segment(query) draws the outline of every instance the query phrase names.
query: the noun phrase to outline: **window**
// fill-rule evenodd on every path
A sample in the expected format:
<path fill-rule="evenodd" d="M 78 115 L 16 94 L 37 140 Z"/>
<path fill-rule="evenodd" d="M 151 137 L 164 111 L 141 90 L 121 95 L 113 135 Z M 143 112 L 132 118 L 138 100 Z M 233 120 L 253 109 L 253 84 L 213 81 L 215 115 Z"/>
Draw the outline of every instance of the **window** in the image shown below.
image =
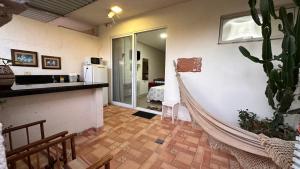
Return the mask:
<path fill-rule="evenodd" d="M 261 27 L 256 24 L 253 20 L 251 14 L 250 16 L 250 12 L 245 12 L 243 13 L 233 14 L 231 15 L 221 16 L 220 23 L 220 27 L 219 44 L 230 43 L 246 42 L 253 41 L 257 41 L 262 40 L 262 38 Z M 276 20 L 272 19 L 272 34 L 271 39 L 278 39 L 283 38 L 283 33 L 278 30 L 278 26 L 281 22 L 280 20 Z M 289 8 L 287 9 L 290 14 L 291 11 L 294 15 L 295 13 L 295 8 L 293 7 L 294 8 Z"/>

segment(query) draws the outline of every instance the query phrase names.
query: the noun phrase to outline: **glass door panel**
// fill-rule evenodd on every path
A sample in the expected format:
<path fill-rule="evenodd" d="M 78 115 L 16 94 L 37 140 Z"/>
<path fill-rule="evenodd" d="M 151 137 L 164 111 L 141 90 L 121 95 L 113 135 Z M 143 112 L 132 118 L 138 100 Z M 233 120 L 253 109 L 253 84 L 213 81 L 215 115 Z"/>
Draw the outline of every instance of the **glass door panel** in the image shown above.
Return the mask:
<path fill-rule="evenodd" d="M 132 105 L 132 36 L 128 36 L 128 37 L 117 38 L 112 40 L 112 48 L 113 76 L 113 101 L 116 102 Z"/>
<path fill-rule="evenodd" d="M 160 112 L 162 109 L 162 103 L 164 99 L 164 89 L 165 67 L 166 47 L 167 29 L 158 29 L 149 31 L 137 33 L 135 38 L 136 42 L 135 44 L 136 54 L 136 80 L 135 78 L 136 86 L 136 106 L 143 109 L 146 109 Z"/>

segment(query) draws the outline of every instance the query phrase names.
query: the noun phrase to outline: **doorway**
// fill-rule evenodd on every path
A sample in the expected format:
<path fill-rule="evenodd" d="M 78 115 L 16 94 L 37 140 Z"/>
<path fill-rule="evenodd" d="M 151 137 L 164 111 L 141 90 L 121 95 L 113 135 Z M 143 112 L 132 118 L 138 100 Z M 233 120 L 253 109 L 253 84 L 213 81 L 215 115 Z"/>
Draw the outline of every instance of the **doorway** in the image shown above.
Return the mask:
<path fill-rule="evenodd" d="M 136 81 L 137 87 L 136 91 L 137 95 L 136 94 L 137 100 L 137 107 L 161 112 L 162 108 L 162 103 L 164 99 L 165 69 L 166 44 L 166 37 L 167 39 L 166 29 L 161 29 L 155 30 L 145 32 L 137 33 L 136 36 L 136 43 L 137 65 L 137 70 Z"/>
<path fill-rule="evenodd" d="M 114 104 L 138 109 L 150 112 L 157 113 L 161 112 L 162 106 L 162 102 L 164 98 L 165 68 L 166 44 L 167 35 L 166 33 L 166 29 L 157 29 L 149 31 L 135 33 L 129 36 L 120 37 L 112 39 L 112 100 Z"/>

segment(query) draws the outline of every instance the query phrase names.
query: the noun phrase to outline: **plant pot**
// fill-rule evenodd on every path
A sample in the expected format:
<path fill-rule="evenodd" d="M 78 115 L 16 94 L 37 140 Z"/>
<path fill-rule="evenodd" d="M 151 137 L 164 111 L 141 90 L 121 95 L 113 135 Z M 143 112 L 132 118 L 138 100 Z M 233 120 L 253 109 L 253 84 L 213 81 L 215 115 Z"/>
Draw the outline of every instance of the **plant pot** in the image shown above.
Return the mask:
<path fill-rule="evenodd" d="M 11 89 L 11 88 L 15 81 L 15 77 L 13 72 L 8 65 L 0 65 L 0 90 L 4 90 Z"/>

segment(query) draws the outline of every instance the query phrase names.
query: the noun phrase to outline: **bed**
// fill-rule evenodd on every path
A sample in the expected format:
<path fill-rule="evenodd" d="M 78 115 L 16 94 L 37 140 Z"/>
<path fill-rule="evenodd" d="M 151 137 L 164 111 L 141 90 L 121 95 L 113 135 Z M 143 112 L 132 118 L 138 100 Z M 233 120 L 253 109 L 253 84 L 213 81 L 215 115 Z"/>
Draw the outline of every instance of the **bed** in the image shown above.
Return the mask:
<path fill-rule="evenodd" d="M 159 101 L 163 102 L 164 98 L 164 85 L 159 85 L 161 86 L 157 86 L 151 87 L 147 95 L 147 100 L 148 102 L 155 101 Z"/>

